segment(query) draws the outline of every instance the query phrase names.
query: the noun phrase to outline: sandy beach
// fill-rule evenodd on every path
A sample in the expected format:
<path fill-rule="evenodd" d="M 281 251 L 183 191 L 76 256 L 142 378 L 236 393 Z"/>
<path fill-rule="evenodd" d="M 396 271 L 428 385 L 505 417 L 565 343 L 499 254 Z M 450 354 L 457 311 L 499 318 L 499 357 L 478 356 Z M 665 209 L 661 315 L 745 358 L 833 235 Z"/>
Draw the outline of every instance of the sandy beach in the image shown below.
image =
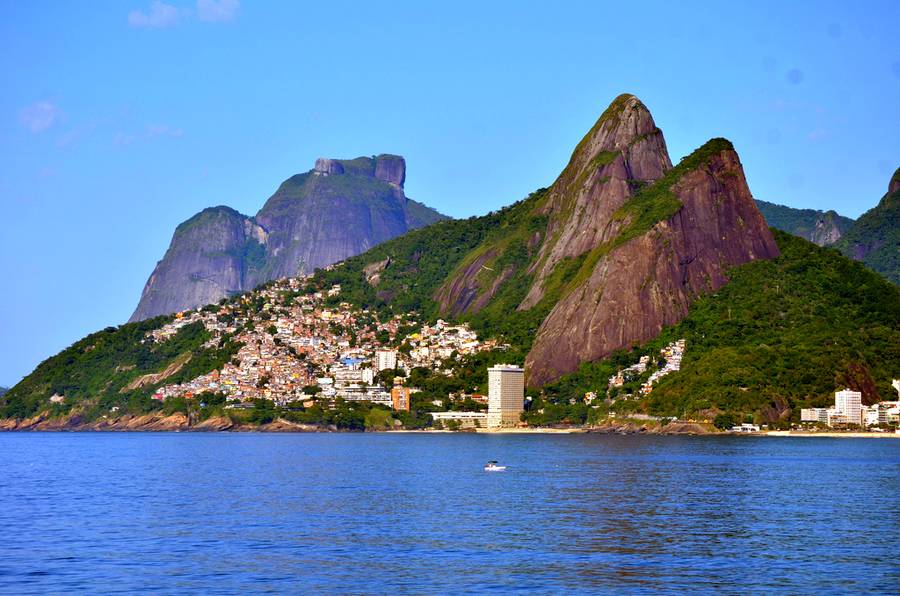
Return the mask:
<path fill-rule="evenodd" d="M 892 432 L 876 433 L 878 432 L 814 432 L 792 431 L 769 431 L 765 433 L 754 433 L 755 436 L 789 437 L 838 438 L 891 438 L 900 439 L 900 434 Z"/>

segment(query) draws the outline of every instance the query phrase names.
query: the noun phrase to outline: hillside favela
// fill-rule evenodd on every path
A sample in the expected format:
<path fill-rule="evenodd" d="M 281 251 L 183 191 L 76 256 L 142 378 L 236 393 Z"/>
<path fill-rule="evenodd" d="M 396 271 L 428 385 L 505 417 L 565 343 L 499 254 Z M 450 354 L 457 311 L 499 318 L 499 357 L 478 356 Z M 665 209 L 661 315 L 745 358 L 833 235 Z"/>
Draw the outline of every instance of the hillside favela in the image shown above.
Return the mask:
<path fill-rule="evenodd" d="M 110 592 L 219 593 L 677 592 L 895 593 L 900 503 L 900 173 L 900 59 L 894 43 L 898 5 L 872 0 L 857 10 L 839 3 L 690 4 L 434 5 L 399 3 L 386 12 L 371 5 L 250 4 L 239 0 L 157 0 L 133 5 L 10 5 L 0 8 L 8 96 L 0 100 L 1 199 L 11 223 L 0 253 L 9 286 L 1 295 L 0 446 L 8 471 L 0 495 L 0 526 L 10 538 L 0 548 L 0 593 Z M 644 28 L 596 26 L 632 17 L 637 9 Z"/>

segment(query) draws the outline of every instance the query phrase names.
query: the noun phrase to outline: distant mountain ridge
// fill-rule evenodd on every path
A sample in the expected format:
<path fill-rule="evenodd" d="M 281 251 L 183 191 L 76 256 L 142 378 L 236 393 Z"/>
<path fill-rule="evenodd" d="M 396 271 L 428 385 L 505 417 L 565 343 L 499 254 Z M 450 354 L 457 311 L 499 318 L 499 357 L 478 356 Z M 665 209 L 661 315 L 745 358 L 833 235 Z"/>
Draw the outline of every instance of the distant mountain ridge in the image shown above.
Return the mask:
<path fill-rule="evenodd" d="M 873 270 L 881 274 L 895 284 L 900 285 L 900 168 L 898 168 L 890 179 L 887 192 L 876 206 L 862 215 L 834 246 L 847 256 L 861 262 Z"/>
<path fill-rule="evenodd" d="M 770 226 L 810 241 L 820 246 L 830 245 L 837 241 L 852 227 L 854 219 L 837 214 L 834 210 L 825 211 L 810 209 L 798 209 L 757 199 L 756 204 L 766 221 Z"/>
<path fill-rule="evenodd" d="M 148 279 L 137 307 L 130 320 L 134 322 L 215 302 L 228 296 L 248 290 L 265 281 L 304 274 L 360 253 L 383 241 L 447 218 L 436 211 L 405 196 L 403 188 L 406 175 L 406 161 L 400 156 L 385 154 L 348 160 L 319 158 L 313 169 L 285 180 L 253 218 L 225 206 L 207 208 L 178 226 L 167 251 Z"/>

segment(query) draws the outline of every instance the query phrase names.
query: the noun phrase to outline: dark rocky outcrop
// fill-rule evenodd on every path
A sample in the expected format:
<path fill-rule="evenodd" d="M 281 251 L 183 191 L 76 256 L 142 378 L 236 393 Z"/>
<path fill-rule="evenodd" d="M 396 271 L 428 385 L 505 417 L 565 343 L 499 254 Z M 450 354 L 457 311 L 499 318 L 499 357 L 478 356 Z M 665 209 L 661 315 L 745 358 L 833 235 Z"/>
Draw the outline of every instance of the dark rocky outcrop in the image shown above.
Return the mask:
<path fill-rule="evenodd" d="M 209 304 L 272 279 L 305 274 L 362 252 L 383 241 L 443 219 L 439 213 L 406 197 L 403 190 L 406 169 L 403 157 L 391 155 L 345 160 L 319 158 L 311 171 L 291 177 L 280 186 L 255 217 L 249 217 L 225 206 L 207 209 L 178 226 L 166 254 L 149 278 L 138 306 L 130 320 L 135 321 Z"/>

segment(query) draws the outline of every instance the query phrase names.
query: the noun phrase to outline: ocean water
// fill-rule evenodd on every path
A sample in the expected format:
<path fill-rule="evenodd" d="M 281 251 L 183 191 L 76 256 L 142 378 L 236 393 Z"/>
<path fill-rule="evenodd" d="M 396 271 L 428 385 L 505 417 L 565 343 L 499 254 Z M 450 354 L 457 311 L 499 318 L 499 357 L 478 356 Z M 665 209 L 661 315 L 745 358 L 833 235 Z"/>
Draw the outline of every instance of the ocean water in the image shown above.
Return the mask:
<path fill-rule="evenodd" d="M 638 592 L 897 592 L 900 582 L 900 440 L 574 435 L 370 434 L 278 434 L 0 433 L 0 592 L 20 594 L 62 592 L 273 593 Z M 481 466 L 491 458 L 509 466 L 506 473 L 484 473 Z"/>

